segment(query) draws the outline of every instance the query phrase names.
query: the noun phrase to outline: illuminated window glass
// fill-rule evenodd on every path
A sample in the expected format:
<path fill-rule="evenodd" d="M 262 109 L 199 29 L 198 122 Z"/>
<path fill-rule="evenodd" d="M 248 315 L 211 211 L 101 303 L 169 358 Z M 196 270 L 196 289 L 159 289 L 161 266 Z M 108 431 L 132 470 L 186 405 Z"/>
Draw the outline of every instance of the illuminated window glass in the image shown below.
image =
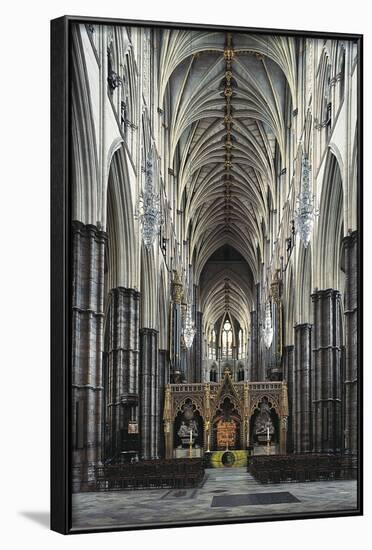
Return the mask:
<path fill-rule="evenodd" d="M 243 336 L 243 332 L 241 328 L 239 331 L 239 357 L 242 358 L 244 354 L 244 347 Z"/>
<path fill-rule="evenodd" d="M 215 359 L 216 357 L 216 333 L 214 329 L 212 329 L 210 339 L 208 348 L 209 350 L 209 355 L 208 353 L 209 359 Z"/>
<path fill-rule="evenodd" d="M 224 357 L 228 357 L 232 356 L 232 343 L 233 337 L 231 323 L 227 320 L 226 320 L 223 327 L 222 340 L 222 353 Z"/>

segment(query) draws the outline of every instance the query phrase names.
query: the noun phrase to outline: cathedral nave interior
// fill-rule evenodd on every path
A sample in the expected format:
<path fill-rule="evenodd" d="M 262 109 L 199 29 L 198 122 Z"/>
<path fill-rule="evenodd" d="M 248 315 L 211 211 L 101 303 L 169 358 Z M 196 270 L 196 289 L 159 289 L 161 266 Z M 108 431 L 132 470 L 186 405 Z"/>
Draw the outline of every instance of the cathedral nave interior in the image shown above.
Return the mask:
<path fill-rule="evenodd" d="M 205 471 L 249 472 L 259 484 L 291 470 L 291 459 L 306 481 L 310 470 L 318 472 L 314 481 L 355 479 L 358 442 L 358 334 L 357 116 L 358 46 L 352 41 L 232 32 L 75 24 L 71 36 L 71 93 L 72 279 L 72 480 L 74 493 L 114 488 L 140 488 L 142 483 L 119 480 L 111 486 L 106 472 L 139 468 L 149 476 L 157 463 L 164 481 L 153 483 L 158 487 L 198 487 Z M 166 473 L 182 462 L 187 480 L 175 473 Z"/>

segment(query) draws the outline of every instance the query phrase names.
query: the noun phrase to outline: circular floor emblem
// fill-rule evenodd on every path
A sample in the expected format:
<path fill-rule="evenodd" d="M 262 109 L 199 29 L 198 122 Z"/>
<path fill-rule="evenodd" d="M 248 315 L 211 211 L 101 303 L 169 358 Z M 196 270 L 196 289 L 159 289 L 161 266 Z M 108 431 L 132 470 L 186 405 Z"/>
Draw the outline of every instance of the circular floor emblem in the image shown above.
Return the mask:
<path fill-rule="evenodd" d="M 235 457 L 233 453 L 229 451 L 226 451 L 222 456 L 221 460 L 222 464 L 226 467 L 232 467 L 235 461 Z"/>

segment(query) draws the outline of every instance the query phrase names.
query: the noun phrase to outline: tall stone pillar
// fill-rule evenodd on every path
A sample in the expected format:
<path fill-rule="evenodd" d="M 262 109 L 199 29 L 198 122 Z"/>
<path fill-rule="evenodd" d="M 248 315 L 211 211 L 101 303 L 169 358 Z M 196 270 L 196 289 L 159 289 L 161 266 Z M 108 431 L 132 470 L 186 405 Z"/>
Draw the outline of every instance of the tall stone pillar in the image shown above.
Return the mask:
<path fill-rule="evenodd" d="M 103 382 L 102 375 L 103 333 L 104 259 L 107 234 L 92 225 L 87 225 L 74 221 L 72 225 L 72 397 L 72 424 L 71 429 L 72 437 L 73 469 L 72 473 L 73 491 L 82 491 L 95 486 L 95 466 L 101 462 L 102 443 Z"/>
<path fill-rule="evenodd" d="M 156 458 L 157 451 L 156 446 L 156 407 L 158 363 L 158 333 L 155 329 L 143 328 L 140 331 L 140 366 L 139 389 L 139 412 L 140 428 L 141 458 L 145 459 Z"/>
<path fill-rule="evenodd" d="M 169 354 L 168 350 L 159 350 L 158 367 L 157 403 L 157 415 L 156 430 L 157 452 L 159 458 L 165 457 L 165 447 L 163 423 L 165 391 L 165 385 L 169 383 L 170 378 L 169 367 Z"/>
<path fill-rule="evenodd" d="M 250 381 L 258 381 L 258 332 L 257 315 L 257 311 L 251 311 L 251 336 L 250 340 L 251 348 L 250 358 L 251 362 L 250 375 Z"/>
<path fill-rule="evenodd" d="M 257 354 L 257 380 L 261 381 L 265 381 L 267 379 L 266 372 L 266 365 L 265 361 L 266 349 L 263 343 L 262 337 L 263 317 L 264 306 L 262 303 L 261 285 L 258 282 L 256 285 L 256 312 L 257 318 L 256 322 L 257 332 L 256 336 Z"/>
<path fill-rule="evenodd" d="M 182 322 L 182 302 L 184 293 L 183 290 L 183 285 L 179 274 L 175 270 L 172 285 L 172 336 L 171 340 L 172 364 L 172 383 L 179 383 L 185 379 L 185 371 L 182 371 L 182 353 L 181 344 Z"/>
<path fill-rule="evenodd" d="M 165 458 L 169 459 L 173 458 L 173 426 L 172 403 L 172 399 L 170 386 L 168 383 L 165 388 L 164 406 L 163 419 L 164 432 L 165 454 Z"/>
<path fill-rule="evenodd" d="M 313 415 L 313 452 L 328 453 L 340 452 L 342 443 L 341 390 L 341 331 L 340 308 L 340 294 L 337 290 L 329 289 L 315 292 L 312 296 L 314 315 L 313 335 L 312 339 L 313 345 L 313 356 L 311 373 L 312 385 Z"/>
<path fill-rule="evenodd" d="M 276 381 L 283 380 L 283 320 L 282 297 L 282 288 L 283 284 L 280 275 L 280 271 L 276 270 L 271 287 L 272 304 L 273 326 L 274 331 L 272 344 L 267 354 L 268 361 L 267 366 L 266 375 L 269 380 Z"/>
<path fill-rule="evenodd" d="M 294 345 L 288 345 L 283 348 L 283 381 L 287 383 L 288 395 L 288 415 L 287 438 L 287 452 L 292 453 L 294 449 L 294 422 L 295 398 L 294 389 L 295 385 L 294 380 Z"/>
<path fill-rule="evenodd" d="M 312 451 L 312 416 L 311 377 L 311 340 L 312 324 L 304 323 L 295 326 L 295 348 L 294 375 L 293 398 L 294 396 L 293 418 L 294 452 L 299 453 L 306 453 Z"/>
<path fill-rule="evenodd" d="M 106 438 L 107 458 L 111 459 L 119 456 L 120 452 L 126 450 L 133 450 L 135 443 L 133 435 L 128 433 L 128 427 L 129 421 L 138 422 L 138 375 L 139 353 L 139 304 L 140 296 L 139 292 L 132 289 L 118 287 L 110 291 L 110 303 L 106 322 L 105 341 L 106 385 L 106 424 L 108 432 Z"/>
<path fill-rule="evenodd" d="M 191 350 L 187 348 L 184 342 L 183 337 L 181 337 L 181 343 L 180 350 L 181 348 L 180 357 L 180 363 L 181 379 L 185 382 L 192 383 L 192 371 L 190 363 Z"/>
<path fill-rule="evenodd" d="M 358 233 L 356 231 L 344 238 L 345 260 L 345 292 L 344 305 L 345 327 L 345 356 L 344 387 L 344 451 L 348 454 L 357 454 L 358 444 L 358 341 L 358 278 L 359 274 L 358 257 Z"/>
<path fill-rule="evenodd" d="M 202 326 L 203 328 L 202 319 L 203 315 L 202 312 L 197 311 L 195 324 L 196 332 L 194 339 L 193 347 L 193 351 L 194 373 L 194 377 L 193 382 L 198 383 L 202 383 L 202 339 L 203 341 Z"/>

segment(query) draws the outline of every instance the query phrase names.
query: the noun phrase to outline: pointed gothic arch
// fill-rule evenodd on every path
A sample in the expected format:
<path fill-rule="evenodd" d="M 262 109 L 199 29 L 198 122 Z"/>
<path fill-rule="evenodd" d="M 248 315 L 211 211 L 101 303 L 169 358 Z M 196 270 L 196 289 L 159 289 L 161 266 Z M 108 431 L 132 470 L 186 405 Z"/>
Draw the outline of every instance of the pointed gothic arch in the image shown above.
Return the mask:
<path fill-rule="evenodd" d="M 71 35 L 72 40 L 71 57 L 72 55 L 71 71 L 71 172 L 73 196 L 72 203 L 72 219 L 78 220 L 84 223 L 95 224 L 103 220 L 97 220 L 97 206 L 99 202 L 99 168 L 96 138 L 96 131 L 93 113 L 90 88 L 81 36 L 77 29 L 73 27 Z"/>
<path fill-rule="evenodd" d="M 136 251 L 135 244 L 136 240 L 134 222 L 134 210 L 132 202 L 126 158 L 124 146 L 122 144 L 113 155 L 109 172 L 107 192 L 107 222 L 108 244 L 108 289 L 115 288 L 119 286 L 126 288 L 136 288 L 137 284 Z"/>
<path fill-rule="evenodd" d="M 329 150 L 326 164 L 319 207 L 320 212 L 319 216 L 317 246 L 317 255 L 318 281 L 320 290 L 329 288 L 340 289 L 339 273 L 340 269 L 341 242 L 344 235 L 344 209 L 343 186 L 340 167 L 335 155 Z"/>

